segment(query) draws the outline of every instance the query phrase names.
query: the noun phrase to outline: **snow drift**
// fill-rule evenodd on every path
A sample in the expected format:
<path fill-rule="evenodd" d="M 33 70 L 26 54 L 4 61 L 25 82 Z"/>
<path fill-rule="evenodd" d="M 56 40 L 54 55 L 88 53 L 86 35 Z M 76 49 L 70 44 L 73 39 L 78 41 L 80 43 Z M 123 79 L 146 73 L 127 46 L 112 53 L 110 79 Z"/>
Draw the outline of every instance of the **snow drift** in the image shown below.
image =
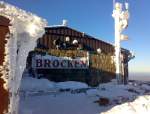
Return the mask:
<path fill-rule="evenodd" d="M 38 79 L 30 77 L 24 77 L 22 80 L 20 88 L 21 91 L 48 91 L 52 89 L 69 89 L 73 90 L 78 89 L 88 88 L 88 85 L 84 83 L 80 82 L 71 81 L 61 82 L 55 83 L 57 82 L 52 82 L 46 79 Z"/>
<path fill-rule="evenodd" d="M 39 79 L 28 77 L 24 77 L 26 78 L 22 78 L 22 82 L 23 82 L 21 87 L 26 93 L 30 93 L 25 96 L 26 97 L 21 96 L 20 102 L 20 106 L 19 110 L 20 114 L 44 114 L 48 113 L 53 114 L 103 114 L 149 114 L 150 112 L 150 96 L 147 94 L 150 94 L 150 85 L 146 83 L 136 82 L 131 82 L 127 85 L 117 85 L 114 81 L 109 83 L 101 84 L 100 83 L 99 87 L 94 88 L 90 87 L 83 83 L 79 82 L 70 81 L 64 82 L 52 82 L 45 79 Z M 97 103 L 94 102 L 100 98 L 104 98 L 104 97 L 109 99 L 110 103 L 106 106 L 101 106 Z M 61 89 L 67 89 L 72 91 L 58 91 Z M 48 90 L 57 90 L 55 91 L 51 91 L 51 92 Z M 35 89 L 38 93 L 35 94 Z"/>

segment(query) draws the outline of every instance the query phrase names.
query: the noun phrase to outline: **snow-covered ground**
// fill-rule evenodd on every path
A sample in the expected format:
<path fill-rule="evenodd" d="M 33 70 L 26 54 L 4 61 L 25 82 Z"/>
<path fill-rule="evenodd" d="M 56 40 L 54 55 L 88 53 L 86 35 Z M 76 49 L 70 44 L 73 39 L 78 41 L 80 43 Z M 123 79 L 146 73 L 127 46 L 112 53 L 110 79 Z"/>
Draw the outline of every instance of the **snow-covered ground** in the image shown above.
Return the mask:
<path fill-rule="evenodd" d="M 116 85 L 114 81 L 104 84 L 100 84 L 99 87 L 93 88 L 95 87 L 90 87 L 84 83 L 71 81 L 65 82 L 58 82 L 60 83 L 51 82 L 45 79 L 37 79 L 29 77 L 23 77 L 22 82 L 20 90 L 20 98 L 21 96 L 20 103 L 19 114 L 150 114 L 150 83 L 132 82 L 125 86 L 123 85 Z M 109 101 L 107 105 L 100 105 L 98 102 L 100 98 L 107 98 Z"/>

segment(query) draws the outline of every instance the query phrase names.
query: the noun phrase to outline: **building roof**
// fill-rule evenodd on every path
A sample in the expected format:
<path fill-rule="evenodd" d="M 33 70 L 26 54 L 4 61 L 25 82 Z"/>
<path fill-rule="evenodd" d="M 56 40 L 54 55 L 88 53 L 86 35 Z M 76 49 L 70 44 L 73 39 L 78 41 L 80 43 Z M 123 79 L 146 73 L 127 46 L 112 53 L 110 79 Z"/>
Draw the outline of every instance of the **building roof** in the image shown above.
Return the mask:
<path fill-rule="evenodd" d="M 53 28 L 58 29 L 56 28 L 60 29 L 63 28 L 72 30 L 73 31 L 77 32 L 81 34 L 84 34 L 84 37 L 87 37 L 92 39 L 99 40 L 102 42 L 106 43 L 106 44 L 114 46 L 112 45 L 114 44 L 109 43 L 98 38 L 92 37 L 94 36 L 89 35 L 86 33 L 82 32 L 70 27 L 61 25 L 55 25 L 53 26 L 47 26 L 46 25 L 45 30 L 51 29 L 55 29 Z"/>
<path fill-rule="evenodd" d="M 104 41 L 99 38 L 96 38 L 87 34 L 87 33 L 82 32 L 70 27 L 61 25 L 54 25 L 52 26 L 46 26 L 45 29 L 46 33 L 48 31 L 46 30 L 53 29 L 69 29 L 78 33 L 83 34 L 84 34 L 84 37 L 87 37 L 92 39 L 102 41 L 100 42 L 107 44 L 105 45 L 109 45 L 113 47 L 115 46 L 111 43 Z M 130 53 L 130 51 L 124 48 L 121 48 L 121 49 L 122 52 L 126 52 Z"/>

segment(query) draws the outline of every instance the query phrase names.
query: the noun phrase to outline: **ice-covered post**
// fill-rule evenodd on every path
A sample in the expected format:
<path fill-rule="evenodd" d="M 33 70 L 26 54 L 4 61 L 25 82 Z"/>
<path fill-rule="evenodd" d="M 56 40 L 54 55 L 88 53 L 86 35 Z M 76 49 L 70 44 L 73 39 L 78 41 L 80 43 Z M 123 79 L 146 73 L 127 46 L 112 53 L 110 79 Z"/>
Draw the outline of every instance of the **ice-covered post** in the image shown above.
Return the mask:
<path fill-rule="evenodd" d="M 121 67 L 121 57 L 120 59 L 121 54 L 120 41 L 128 38 L 127 37 L 127 36 L 121 34 L 123 30 L 127 28 L 128 24 L 129 15 L 128 8 L 128 3 L 125 3 L 125 8 L 123 9 L 122 5 L 123 7 L 122 3 L 116 2 L 118 3 L 114 3 L 114 7 L 112 17 L 114 18 L 115 24 L 115 57 L 116 73 L 116 78 L 118 83 L 122 83 Z"/>
<path fill-rule="evenodd" d="M 0 1 L 0 34 L 0 41 L 1 39 L 0 46 L 1 48 L 0 53 L 3 59 L 1 60 L 0 61 L 0 101 L 1 99 L 0 106 L 0 114 L 18 114 L 19 108 L 19 93 L 22 76 L 26 66 L 26 60 L 29 52 L 35 48 L 37 39 L 41 37 L 44 33 L 44 28 L 47 24 L 46 20 L 39 17 L 33 14 L 20 9 L 16 7 L 6 3 L 2 1 Z"/>

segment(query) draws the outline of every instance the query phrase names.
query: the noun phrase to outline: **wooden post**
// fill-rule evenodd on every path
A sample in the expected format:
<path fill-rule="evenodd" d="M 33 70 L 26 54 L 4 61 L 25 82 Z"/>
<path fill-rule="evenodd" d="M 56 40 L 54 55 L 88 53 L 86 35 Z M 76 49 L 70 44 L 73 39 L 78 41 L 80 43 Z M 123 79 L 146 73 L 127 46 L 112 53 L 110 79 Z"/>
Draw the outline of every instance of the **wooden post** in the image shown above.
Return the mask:
<path fill-rule="evenodd" d="M 7 43 L 6 40 L 6 36 L 5 38 L 6 34 L 10 33 L 9 32 L 9 28 L 8 28 L 10 20 L 9 22 L 9 19 L 6 18 L 2 16 L 0 16 L 0 65 L 3 69 L 3 65 L 5 54 L 4 55 L 5 49 L 5 44 Z M 8 112 L 9 98 L 9 94 L 8 89 L 7 91 L 4 87 L 5 82 L 3 78 L 2 77 L 3 74 L 0 72 L 0 114 L 4 114 L 4 112 Z"/>

